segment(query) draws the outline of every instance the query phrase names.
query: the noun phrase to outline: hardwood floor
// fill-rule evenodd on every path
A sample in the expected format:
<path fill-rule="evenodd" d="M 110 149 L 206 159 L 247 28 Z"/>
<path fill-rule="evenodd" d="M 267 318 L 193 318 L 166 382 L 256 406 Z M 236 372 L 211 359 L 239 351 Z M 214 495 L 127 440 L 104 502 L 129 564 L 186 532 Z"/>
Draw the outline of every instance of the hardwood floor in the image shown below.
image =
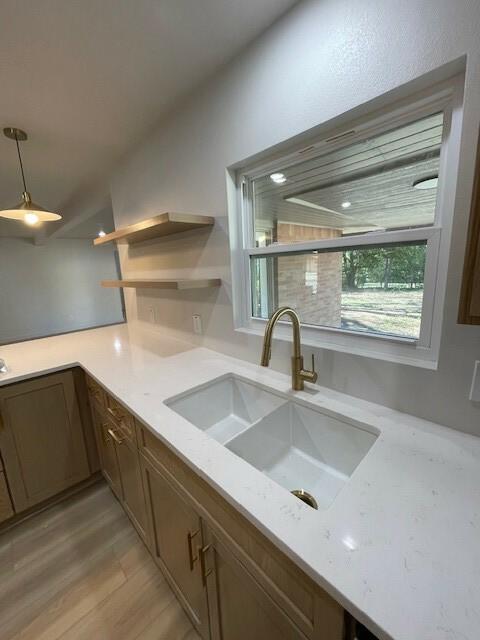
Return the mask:
<path fill-rule="evenodd" d="M 120 506 L 106 485 L 102 482 L 0 535 L 0 639 L 5 640 L 200 640 L 196 632 Z"/>

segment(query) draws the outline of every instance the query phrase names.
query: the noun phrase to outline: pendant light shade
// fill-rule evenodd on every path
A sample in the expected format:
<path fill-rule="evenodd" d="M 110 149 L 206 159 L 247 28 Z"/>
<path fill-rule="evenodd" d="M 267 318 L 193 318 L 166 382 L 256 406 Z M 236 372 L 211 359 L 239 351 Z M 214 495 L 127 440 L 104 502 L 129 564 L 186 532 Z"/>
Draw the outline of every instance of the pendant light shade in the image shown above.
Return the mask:
<path fill-rule="evenodd" d="M 27 189 L 25 179 L 22 160 L 20 152 L 19 141 L 23 141 L 27 140 L 27 135 L 24 131 L 12 127 L 8 127 L 3 130 L 6 137 L 15 141 L 16 143 L 19 162 L 23 183 L 24 189 L 21 202 L 9 208 L 0 211 L 0 217 L 22 221 L 32 226 L 42 222 L 59 220 L 62 216 L 57 213 L 49 211 L 32 201 L 30 194 Z"/>

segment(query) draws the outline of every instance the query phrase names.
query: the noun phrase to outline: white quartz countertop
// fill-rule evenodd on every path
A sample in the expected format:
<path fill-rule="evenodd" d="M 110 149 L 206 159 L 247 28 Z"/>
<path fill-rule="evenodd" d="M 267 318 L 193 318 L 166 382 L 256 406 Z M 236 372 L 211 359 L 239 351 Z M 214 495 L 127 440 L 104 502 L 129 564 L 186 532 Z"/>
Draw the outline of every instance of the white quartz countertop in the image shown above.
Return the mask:
<path fill-rule="evenodd" d="M 480 636 L 480 439 L 318 386 L 293 394 L 329 411 L 373 425 L 381 434 L 330 507 L 316 512 L 163 404 L 165 399 L 231 371 L 282 392 L 290 393 L 290 377 L 190 344 L 167 338 L 147 328 L 130 325 L 108 327 L 0 347 L 0 357 L 5 359 L 9 372 L 0 375 L 0 385 L 79 364 L 104 386 L 182 458 L 351 613 L 382 639 L 407 640 L 478 640 Z"/>

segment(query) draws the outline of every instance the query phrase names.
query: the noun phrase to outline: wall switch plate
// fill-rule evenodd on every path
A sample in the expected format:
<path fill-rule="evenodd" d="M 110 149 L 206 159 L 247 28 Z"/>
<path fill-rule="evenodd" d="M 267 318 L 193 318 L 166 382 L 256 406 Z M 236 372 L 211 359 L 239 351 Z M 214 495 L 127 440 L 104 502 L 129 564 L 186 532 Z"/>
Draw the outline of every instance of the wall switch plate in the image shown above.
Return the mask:
<path fill-rule="evenodd" d="M 475 364 L 472 382 L 469 398 L 472 401 L 480 402 L 480 360 L 476 360 Z"/>
<path fill-rule="evenodd" d="M 196 314 L 193 314 L 195 315 L 192 315 L 193 325 L 193 330 L 195 334 L 202 334 L 203 330 L 202 329 L 202 320 L 200 315 Z"/>

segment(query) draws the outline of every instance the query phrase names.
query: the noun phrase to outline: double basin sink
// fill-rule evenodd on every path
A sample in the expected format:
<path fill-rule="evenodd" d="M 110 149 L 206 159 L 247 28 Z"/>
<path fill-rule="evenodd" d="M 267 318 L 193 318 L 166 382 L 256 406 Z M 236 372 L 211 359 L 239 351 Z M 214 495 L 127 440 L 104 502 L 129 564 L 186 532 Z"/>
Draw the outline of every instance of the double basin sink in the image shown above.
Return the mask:
<path fill-rule="evenodd" d="M 322 411 L 319 407 L 232 374 L 227 374 L 210 382 L 173 397 L 164 402 L 167 406 L 283 487 L 296 495 L 315 508 L 325 509 L 330 506 L 355 469 L 373 445 L 379 433 L 375 428 L 343 417 L 335 417 Z"/>

